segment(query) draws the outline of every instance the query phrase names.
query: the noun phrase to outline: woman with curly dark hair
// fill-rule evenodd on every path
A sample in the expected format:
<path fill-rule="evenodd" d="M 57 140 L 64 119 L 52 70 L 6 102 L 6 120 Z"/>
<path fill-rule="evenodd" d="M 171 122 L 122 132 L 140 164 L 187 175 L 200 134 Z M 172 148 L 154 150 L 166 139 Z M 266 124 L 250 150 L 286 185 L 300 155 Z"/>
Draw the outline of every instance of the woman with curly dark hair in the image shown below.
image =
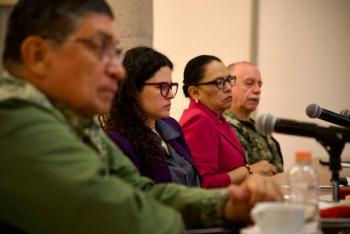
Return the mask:
<path fill-rule="evenodd" d="M 165 182 L 173 182 L 191 186 L 199 186 L 200 184 L 197 170 L 191 158 L 191 154 L 184 139 L 183 133 L 177 121 L 169 116 L 171 101 L 175 96 L 178 88 L 178 83 L 173 83 L 171 77 L 173 66 L 172 62 L 164 55 L 150 48 L 144 47 L 137 47 L 127 51 L 123 63 L 127 73 L 127 76 L 123 82 L 118 93 L 114 99 L 111 111 L 104 119 L 105 126 L 104 127 L 108 135 L 132 161 L 142 174 L 149 177 L 158 183 Z"/>

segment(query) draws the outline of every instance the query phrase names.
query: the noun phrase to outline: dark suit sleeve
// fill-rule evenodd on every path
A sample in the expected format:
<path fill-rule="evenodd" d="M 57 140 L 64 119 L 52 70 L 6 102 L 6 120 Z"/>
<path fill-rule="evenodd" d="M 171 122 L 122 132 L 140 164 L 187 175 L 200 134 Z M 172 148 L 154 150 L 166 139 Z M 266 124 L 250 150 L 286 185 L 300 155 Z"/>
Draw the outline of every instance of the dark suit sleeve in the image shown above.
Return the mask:
<path fill-rule="evenodd" d="M 141 170 L 141 164 L 139 160 L 139 159 L 134 151 L 131 143 L 123 136 L 118 132 L 116 131 L 110 131 L 106 133 L 109 137 L 115 144 L 133 163 L 139 170 L 140 172 Z"/>

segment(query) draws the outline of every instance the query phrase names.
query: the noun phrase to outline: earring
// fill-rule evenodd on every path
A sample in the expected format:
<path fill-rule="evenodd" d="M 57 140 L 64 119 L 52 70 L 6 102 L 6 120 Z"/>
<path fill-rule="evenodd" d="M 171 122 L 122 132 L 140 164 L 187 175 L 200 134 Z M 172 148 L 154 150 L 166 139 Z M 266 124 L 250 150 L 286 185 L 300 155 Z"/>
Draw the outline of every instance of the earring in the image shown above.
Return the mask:
<path fill-rule="evenodd" d="M 199 99 L 196 98 L 194 99 L 196 104 L 197 103 L 199 102 Z"/>

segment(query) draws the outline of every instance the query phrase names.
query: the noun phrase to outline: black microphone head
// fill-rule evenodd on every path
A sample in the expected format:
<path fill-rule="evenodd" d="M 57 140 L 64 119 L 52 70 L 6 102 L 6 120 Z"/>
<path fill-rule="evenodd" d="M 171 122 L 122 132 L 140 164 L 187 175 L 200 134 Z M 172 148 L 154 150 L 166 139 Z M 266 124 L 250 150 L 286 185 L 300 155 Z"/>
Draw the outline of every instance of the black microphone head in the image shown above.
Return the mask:
<path fill-rule="evenodd" d="M 321 116 L 322 112 L 322 108 L 317 104 L 311 104 L 307 106 L 306 111 L 307 116 L 311 118 L 319 118 Z"/>
<path fill-rule="evenodd" d="M 277 120 L 277 118 L 270 114 L 261 114 L 256 120 L 255 126 L 258 132 L 265 136 L 271 134 L 274 130 L 275 125 Z"/>
<path fill-rule="evenodd" d="M 340 114 L 348 118 L 350 118 L 350 110 L 349 109 L 345 109 L 341 111 Z"/>

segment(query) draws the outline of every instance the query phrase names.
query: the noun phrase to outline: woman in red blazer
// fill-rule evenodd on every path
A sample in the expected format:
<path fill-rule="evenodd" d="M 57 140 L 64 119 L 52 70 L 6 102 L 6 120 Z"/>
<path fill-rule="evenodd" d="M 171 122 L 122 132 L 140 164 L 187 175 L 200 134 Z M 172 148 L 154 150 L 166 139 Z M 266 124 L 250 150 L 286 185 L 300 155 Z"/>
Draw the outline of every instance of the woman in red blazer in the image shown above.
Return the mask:
<path fill-rule="evenodd" d="M 184 73 L 183 90 L 186 97 L 190 97 L 190 103 L 188 109 L 184 110 L 180 123 L 183 129 L 187 143 L 191 150 L 193 159 L 197 166 L 202 177 L 202 186 L 210 188 L 220 187 L 224 187 L 232 183 L 239 183 L 249 174 L 256 173 L 266 175 L 272 175 L 276 173 L 276 168 L 267 162 L 263 161 L 250 165 L 246 164 L 245 153 L 235 133 L 230 127 L 222 115 L 225 110 L 230 107 L 232 100 L 231 89 L 235 82 L 235 77 L 231 75 L 225 66 L 218 57 L 207 55 L 202 55 L 194 58 L 187 63 Z"/>

